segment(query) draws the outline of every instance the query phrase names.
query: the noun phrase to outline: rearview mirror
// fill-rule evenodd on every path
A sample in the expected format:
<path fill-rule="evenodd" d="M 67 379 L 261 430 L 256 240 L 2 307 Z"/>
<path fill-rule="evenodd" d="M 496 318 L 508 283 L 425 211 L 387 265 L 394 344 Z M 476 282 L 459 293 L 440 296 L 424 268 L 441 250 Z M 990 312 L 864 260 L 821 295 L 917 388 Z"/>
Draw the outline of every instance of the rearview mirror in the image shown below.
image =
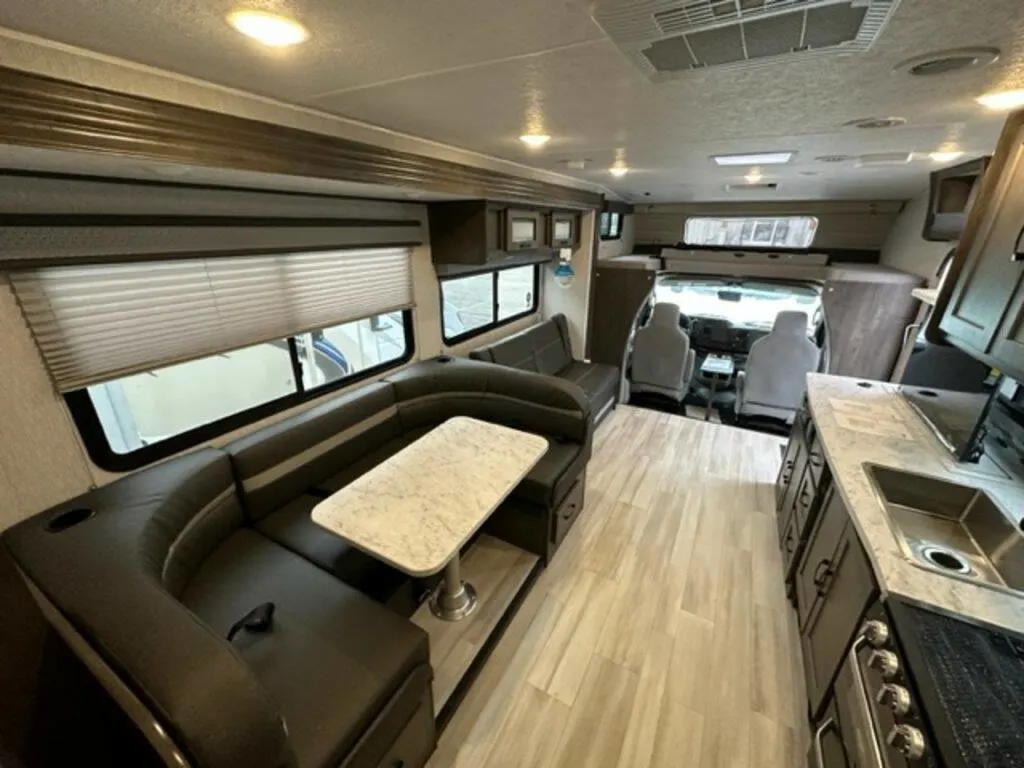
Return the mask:
<path fill-rule="evenodd" d="M 742 297 L 741 293 L 736 291 L 720 290 L 717 293 L 718 300 L 732 302 L 740 302 Z"/>

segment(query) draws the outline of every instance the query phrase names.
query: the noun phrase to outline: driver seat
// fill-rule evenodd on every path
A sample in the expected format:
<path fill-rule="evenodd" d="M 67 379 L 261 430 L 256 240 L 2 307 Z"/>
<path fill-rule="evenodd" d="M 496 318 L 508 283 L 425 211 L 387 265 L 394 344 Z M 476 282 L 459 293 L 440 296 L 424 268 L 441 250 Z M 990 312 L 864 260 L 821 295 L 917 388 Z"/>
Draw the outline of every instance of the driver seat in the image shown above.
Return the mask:
<path fill-rule="evenodd" d="M 821 351 L 807 336 L 808 314 L 800 311 L 783 311 L 777 315 L 771 332 L 752 344 L 746 363 L 746 370 L 737 375 L 737 400 L 735 408 L 738 417 L 770 417 L 791 424 L 806 388 L 806 374 L 817 369 Z"/>
<path fill-rule="evenodd" d="M 648 324 L 637 331 L 635 336 L 630 381 L 631 391 L 655 393 L 671 398 L 680 403 L 688 393 L 695 366 L 695 351 L 691 349 L 689 335 L 680 327 L 680 308 L 673 303 L 657 303 L 654 308 Z"/>

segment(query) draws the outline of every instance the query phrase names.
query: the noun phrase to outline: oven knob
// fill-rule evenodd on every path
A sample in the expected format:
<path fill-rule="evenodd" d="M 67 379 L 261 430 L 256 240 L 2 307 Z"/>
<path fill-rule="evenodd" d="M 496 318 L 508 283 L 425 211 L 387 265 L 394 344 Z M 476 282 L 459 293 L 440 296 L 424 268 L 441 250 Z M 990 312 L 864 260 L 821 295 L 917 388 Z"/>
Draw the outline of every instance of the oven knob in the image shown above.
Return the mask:
<path fill-rule="evenodd" d="M 890 631 L 888 626 L 885 622 L 878 620 L 871 620 L 866 622 L 862 630 L 863 635 L 867 641 L 872 647 L 877 649 L 885 647 L 888 643 L 890 638 Z"/>
<path fill-rule="evenodd" d="M 901 717 L 907 715 L 910 711 L 912 703 L 910 693 L 906 687 L 890 683 L 886 683 L 879 691 L 877 697 L 877 701 L 880 705 L 887 706 L 891 709 L 896 716 Z"/>
<path fill-rule="evenodd" d="M 908 725 L 897 725 L 890 732 L 887 738 L 887 742 L 908 760 L 918 760 L 924 756 L 926 749 L 924 735 L 919 729 Z"/>
<path fill-rule="evenodd" d="M 899 670 L 899 660 L 895 653 L 885 650 L 876 650 L 871 653 L 868 661 L 868 665 L 879 672 L 884 679 L 889 680 L 896 676 Z"/>

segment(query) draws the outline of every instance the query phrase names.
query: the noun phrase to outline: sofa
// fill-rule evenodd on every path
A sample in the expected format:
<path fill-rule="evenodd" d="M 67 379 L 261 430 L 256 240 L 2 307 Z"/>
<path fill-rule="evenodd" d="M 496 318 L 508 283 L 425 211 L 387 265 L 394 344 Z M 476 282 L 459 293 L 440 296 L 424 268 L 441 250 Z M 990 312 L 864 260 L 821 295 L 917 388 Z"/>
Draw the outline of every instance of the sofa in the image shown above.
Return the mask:
<path fill-rule="evenodd" d="M 327 401 L 219 448 L 204 448 L 128 476 L 22 522 L 0 535 L 0 542 L 68 642 L 89 657 L 86 662 L 135 721 L 158 752 L 176 751 L 191 765 L 233 768 L 423 766 L 436 744 L 428 637 L 409 620 L 401 596 L 410 580 L 311 522 L 313 506 L 449 417 L 462 414 L 541 434 L 549 439 L 549 451 L 487 522 L 485 530 L 549 559 L 582 506 L 583 474 L 590 455 L 593 424 L 589 404 L 578 388 L 559 380 L 464 359 L 436 358 Z"/>
<path fill-rule="evenodd" d="M 573 358 L 566 317 L 561 313 L 528 329 L 470 353 L 470 358 L 559 378 L 577 385 L 584 391 L 595 415 L 595 422 L 599 422 L 611 412 L 618 398 L 620 383 L 620 372 L 617 366 L 580 361 Z"/>

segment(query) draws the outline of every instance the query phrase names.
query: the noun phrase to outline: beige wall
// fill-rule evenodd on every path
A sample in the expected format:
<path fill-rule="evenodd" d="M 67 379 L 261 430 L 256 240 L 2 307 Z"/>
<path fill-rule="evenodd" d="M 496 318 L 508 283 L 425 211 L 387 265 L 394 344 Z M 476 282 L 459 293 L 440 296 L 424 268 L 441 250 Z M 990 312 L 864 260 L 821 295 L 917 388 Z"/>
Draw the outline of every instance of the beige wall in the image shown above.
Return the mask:
<path fill-rule="evenodd" d="M 881 255 L 881 263 L 887 266 L 917 275 L 927 280 L 929 286 L 937 286 L 938 279 L 935 273 L 945 256 L 955 243 L 933 242 L 925 240 L 922 236 L 929 198 L 928 192 L 920 196 L 908 202 L 894 224 L 882 248 Z"/>
<path fill-rule="evenodd" d="M 581 359 L 584 355 L 589 305 L 594 231 L 596 213 L 589 213 L 583 216 L 581 229 L 582 235 L 580 244 L 573 252 L 571 263 L 576 275 L 571 285 L 564 287 L 557 284 L 554 279 L 555 265 L 544 265 L 542 274 L 543 318 L 547 319 L 562 312 L 566 317 L 574 358 Z"/>
<path fill-rule="evenodd" d="M 636 244 L 674 245 L 682 240 L 685 219 L 689 216 L 734 216 L 761 215 L 765 216 L 811 214 L 819 218 L 819 228 L 812 247 L 880 250 L 901 209 L 902 203 L 898 201 L 861 202 L 807 201 L 803 202 L 756 203 L 683 203 L 640 205 L 635 207 L 635 240 Z"/>

